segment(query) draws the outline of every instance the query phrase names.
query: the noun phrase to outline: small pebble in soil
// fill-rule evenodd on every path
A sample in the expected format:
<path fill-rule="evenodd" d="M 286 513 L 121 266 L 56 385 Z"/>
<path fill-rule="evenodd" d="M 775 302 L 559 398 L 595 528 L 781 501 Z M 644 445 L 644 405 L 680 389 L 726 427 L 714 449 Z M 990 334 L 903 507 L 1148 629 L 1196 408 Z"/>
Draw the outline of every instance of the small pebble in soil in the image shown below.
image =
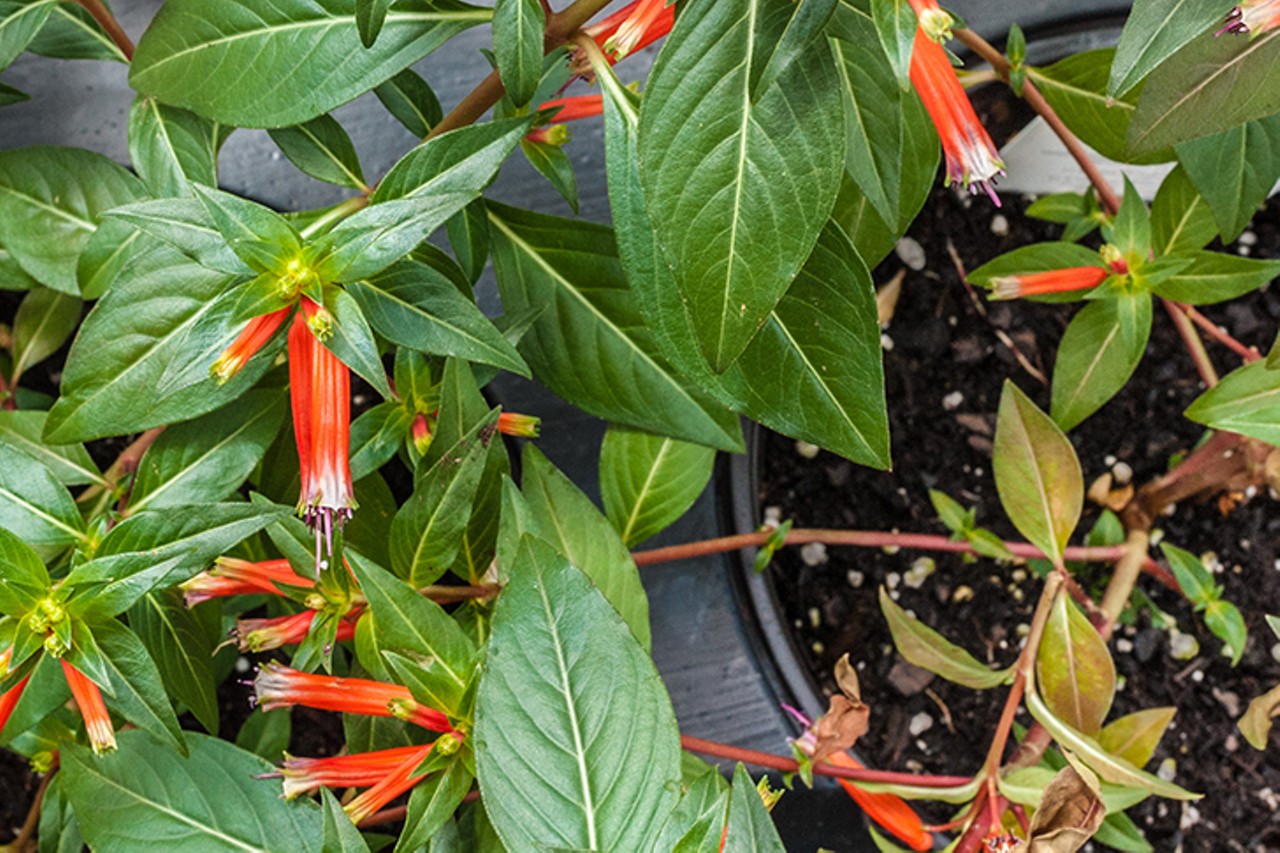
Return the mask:
<path fill-rule="evenodd" d="M 952 596 L 952 602 L 958 604 L 964 603 L 973 599 L 975 595 L 974 589 L 967 585 L 960 585 L 955 590 Z"/>
<path fill-rule="evenodd" d="M 901 576 L 895 572 L 888 572 L 885 578 L 885 584 L 890 591 L 895 591 L 901 580 Z"/>
<path fill-rule="evenodd" d="M 1245 230 L 1240 235 L 1237 241 L 1240 245 L 1249 246 L 1257 245 L 1257 235 L 1253 231 Z"/>
<path fill-rule="evenodd" d="M 880 340 L 883 351 L 889 352 L 893 350 L 894 346 L 894 342 L 891 337 L 887 334 L 882 333 Z"/>
<path fill-rule="evenodd" d="M 903 581 L 906 586 L 912 589 L 919 589 L 930 575 L 936 570 L 936 563 L 931 557 L 921 557 L 914 561 L 911 567 L 903 576 Z"/>
<path fill-rule="evenodd" d="M 1236 752 L 1239 748 L 1239 739 L 1233 734 L 1229 734 L 1224 741 L 1224 749 L 1228 752 Z"/>
<path fill-rule="evenodd" d="M 861 588 L 865 580 L 865 575 L 863 572 L 851 569 L 846 572 L 846 580 L 850 587 L 856 589 Z M 1277 648 L 1280 648 L 1280 644 L 1277 644 Z"/>
<path fill-rule="evenodd" d="M 234 667 L 236 672 L 241 674 L 249 672 L 251 668 L 251 662 L 245 657 L 238 657 L 235 662 Z"/>
<path fill-rule="evenodd" d="M 1008 235 L 1010 229 L 1008 220 L 1004 215 L 998 214 L 992 217 L 990 228 L 992 233 L 997 236 L 1003 237 Z"/>
<path fill-rule="evenodd" d="M 1199 823 L 1201 818 L 1199 810 L 1188 803 L 1183 803 L 1183 811 L 1180 822 L 1180 828 L 1185 831 Z"/>
<path fill-rule="evenodd" d="M 934 724 L 933 718 L 927 712 L 921 712 L 913 716 L 908 727 L 910 733 L 913 737 L 917 737 L 932 728 Z"/>
<path fill-rule="evenodd" d="M 800 550 L 800 556 L 805 565 L 813 567 L 826 564 L 829 559 L 825 543 L 819 542 L 811 542 L 805 544 Z"/>
<path fill-rule="evenodd" d="M 1205 676 L 1202 670 L 1196 670 L 1190 676 L 1191 680 L 1195 683 L 1199 683 L 1203 682 Z"/>
<path fill-rule="evenodd" d="M 815 459 L 821 448 L 812 443 L 800 440 L 795 442 L 795 450 L 797 454 L 806 459 Z"/>
<path fill-rule="evenodd" d="M 1208 571 L 1215 574 L 1220 574 L 1225 569 L 1222 563 L 1216 552 L 1208 551 L 1200 555 L 1201 562 Z"/>
<path fill-rule="evenodd" d="M 909 268 L 915 271 L 924 270 L 927 261 L 924 248 L 919 242 L 909 235 L 900 239 L 895 247 L 895 251 L 900 260 Z"/>
<path fill-rule="evenodd" d="M 1118 460 L 1116 456 L 1110 454 L 1104 457 L 1104 464 L 1107 468 L 1111 468 L 1116 464 Z"/>
<path fill-rule="evenodd" d="M 1117 640 L 1115 645 L 1116 651 L 1122 654 L 1128 654 L 1132 652 L 1134 648 L 1133 642 L 1127 639 L 1122 638 Z"/>
<path fill-rule="evenodd" d="M 823 654 L 825 650 L 825 645 L 820 641 L 816 641 L 812 643 L 811 648 L 813 654 L 819 656 Z"/>
<path fill-rule="evenodd" d="M 953 411 L 959 408 L 964 400 L 964 396 L 962 392 L 958 391 L 953 391 L 945 396 L 942 400 L 942 405 L 945 411 Z"/>
<path fill-rule="evenodd" d="M 776 528 L 781 524 L 782 516 L 782 509 L 778 506 L 768 506 L 764 509 L 762 526 L 768 528 Z"/>
<path fill-rule="evenodd" d="M 1270 652 L 1273 659 L 1278 663 L 1280 663 L 1280 643 L 1275 643 L 1271 648 Z"/>
<path fill-rule="evenodd" d="M 822 624 L 822 619 L 820 610 L 816 607 L 810 607 L 808 610 L 808 618 L 811 627 L 816 628 L 820 627 Z"/>
<path fill-rule="evenodd" d="M 1027 572 L 1024 570 L 1019 568 L 1012 571 L 1011 576 L 1012 580 L 1016 583 L 1021 583 L 1027 579 Z"/>
<path fill-rule="evenodd" d="M 1157 777 L 1166 782 L 1172 782 L 1176 775 L 1177 763 L 1172 757 L 1166 757 L 1160 764 L 1156 772 Z"/>
<path fill-rule="evenodd" d="M 1019 623 L 1015 629 L 1015 634 L 1020 638 L 1024 638 L 1029 635 L 1030 627 L 1027 623 Z"/>
<path fill-rule="evenodd" d="M 1116 486 L 1122 486 L 1126 485 L 1132 481 L 1133 473 L 1131 466 L 1122 461 L 1118 461 L 1111 468 L 1111 470 Z"/>
<path fill-rule="evenodd" d="M 1169 655 L 1177 660 L 1191 660 L 1199 654 L 1199 644 L 1195 637 L 1181 632 L 1176 627 L 1169 630 Z"/>
<path fill-rule="evenodd" d="M 1215 686 L 1211 689 L 1211 693 L 1218 702 L 1223 705 L 1229 716 L 1233 718 L 1240 716 L 1240 698 L 1238 694 L 1233 691 L 1219 688 Z"/>
<path fill-rule="evenodd" d="M 1241 256 L 1248 257 L 1251 253 L 1251 247 L 1243 245 L 1239 245 L 1237 248 L 1237 253 Z"/>

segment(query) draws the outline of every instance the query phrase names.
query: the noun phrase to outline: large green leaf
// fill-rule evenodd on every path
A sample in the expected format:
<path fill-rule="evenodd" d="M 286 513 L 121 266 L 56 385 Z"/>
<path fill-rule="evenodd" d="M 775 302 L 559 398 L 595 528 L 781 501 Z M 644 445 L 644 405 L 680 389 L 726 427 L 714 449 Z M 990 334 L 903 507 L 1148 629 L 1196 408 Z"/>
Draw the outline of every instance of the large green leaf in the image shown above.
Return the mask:
<path fill-rule="evenodd" d="M 528 538 L 521 543 L 510 582 L 498 600 L 489 653 L 478 692 L 475 735 L 481 795 L 507 849 L 647 850 L 678 797 L 680 770 L 678 731 L 669 698 L 653 664 L 628 627 L 588 578 L 545 544 Z"/>
<path fill-rule="evenodd" d="M 96 756 L 86 748 L 69 744 L 62 751 L 61 781 L 88 844 L 94 849 L 166 853 L 177 848 L 194 851 L 256 851 L 313 849 L 322 833 L 321 810 L 309 799 L 286 800 L 278 796 L 278 783 L 257 778 L 277 771 L 273 764 L 214 737 L 188 733 L 190 756 L 183 758 L 142 731 L 124 731 L 118 735 L 119 749 L 108 756 Z"/>
<path fill-rule="evenodd" d="M 81 317 L 83 302 L 77 297 L 42 287 L 29 290 L 19 306 L 13 321 L 12 344 L 13 363 L 10 372 L 10 384 L 14 385 L 25 370 L 49 357 L 61 347 L 74 331 Z"/>
<path fill-rule="evenodd" d="M 1212 0 L 1136 0 L 1125 24 L 1111 67 L 1106 89 L 1107 96 L 1114 98 L 1125 95 L 1139 84 L 1156 68 L 1186 44 L 1198 36 L 1207 37 L 1206 29 L 1212 24 L 1221 20 L 1224 14 L 1222 3 Z"/>
<path fill-rule="evenodd" d="M 410 133 L 419 138 L 424 138 L 444 115 L 438 100 L 428 84 L 414 71 L 407 69 L 398 73 L 374 89 L 375 94 L 384 106 Z"/>
<path fill-rule="evenodd" d="M 182 598 L 175 588 L 147 594 L 139 599 L 129 611 L 129 624 L 153 659 L 165 687 L 174 699 L 186 706 L 210 734 L 218 734 L 219 710 L 213 667 L 214 641 L 194 613 L 183 605 Z M 287 714 L 280 714 L 281 718 L 288 719 Z"/>
<path fill-rule="evenodd" d="M 44 25 L 52 10 L 59 5 L 59 0 L 6 0 L 0 3 L 0 71 L 5 68 L 22 53 Z"/>
<path fill-rule="evenodd" d="M 1224 377 L 1221 382 L 1208 390 L 1194 401 L 1185 413 L 1189 419 L 1213 428 L 1243 434 L 1280 447 L 1280 370 L 1268 369 L 1265 361 L 1259 360 L 1241 367 Z"/>
<path fill-rule="evenodd" d="M 251 473 L 274 438 L 284 418 L 286 407 L 285 395 L 280 390 L 255 390 L 225 407 L 195 420 L 169 427 L 146 452 L 139 466 L 129 504 L 130 512 L 222 500 L 235 491 Z"/>
<path fill-rule="evenodd" d="M 722 0 L 712 3 L 692 3 L 683 10 L 652 71 L 640 114 L 639 159 L 645 201 L 660 243 L 672 265 L 676 284 L 686 301 L 701 352 L 716 373 L 724 371 L 744 349 L 801 268 L 832 209 L 844 160 L 844 96 L 822 28 L 836 4 L 830 0 L 805 0 L 797 4 L 770 4 L 760 0 Z"/>
<path fill-rule="evenodd" d="M 1162 182 L 1151 205 L 1150 218 L 1153 251 L 1159 256 L 1177 251 L 1201 249 L 1217 235 L 1216 221 L 1207 201 L 1199 192 L 1183 167 L 1178 166 Z"/>
<path fill-rule="evenodd" d="M 1265 285 L 1280 274 L 1280 261 L 1245 258 L 1221 252 L 1190 250 L 1173 254 L 1171 258 L 1182 259 L 1187 262 L 1167 277 L 1162 278 L 1152 286 L 1153 293 L 1168 299 L 1195 304 L 1210 304 L 1234 299 Z"/>
<path fill-rule="evenodd" d="M 749 853 L 785 853 L 786 849 L 752 779 L 740 762 L 735 768 L 724 841 L 724 849 Z"/>
<path fill-rule="evenodd" d="M 1220 133 L 1187 141 L 1176 146 L 1178 159 L 1196 187 L 1212 209 L 1224 242 L 1234 241 L 1249 223 L 1280 178 L 1280 114 L 1243 124 Z"/>
<path fill-rule="evenodd" d="M 230 125 L 245 127 L 281 127 L 301 123 L 346 102 L 429 54 L 458 32 L 489 19 L 490 11 L 451 0 L 408 0 L 387 13 L 377 45 L 366 50 L 361 43 L 355 16 L 355 0 L 225 0 L 212 6 L 203 0 L 176 0 L 163 6 L 138 44 L 129 79 L 135 90 Z"/>
<path fill-rule="evenodd" d="M 29 611 L 50 591 L 50 577 L 40 557 L 20 538 L 6 528 L 0 526 L 0 600 L 0 614 L 15 615 Z"/>
<path fill-rule="evenodd" d="M 128 59 L 103 28 L 80 3 L 60 3 L 55 7 L 44 27 L 30 44 L 28 49 L 33 53 L 56 58 L 112 61 L 127 64 Z"/>
<path fill-rule="evenodd" d="M 318 180 L 363 191 L 368 190 L 355 148 L 345 130 L 332 116 L 325 114 L 298 125 L 269 131 L 271 138 L 290 161 L 302 171 Z"/>
<path fill-rule="evenodd" d="M 1000 402 L 993 455 L 994 474 L 1001 503 L 1017 529 L 1056 564 L 1061 562 L 1063 551 L 1078 522 L 1083 502 L 1083 475 L 1074 450 L 1063 432 L 1011 382 L 1006 380 Z"/>
<path fill-rule="evenodd" d="M 1123 292 L 1109 298 L 1105 297 L 1088 302 L 1071 321 L 1060 343 L 1053 373 L 1051 412 L 1053 418 L 1062 429 L 1069 430 L 1087 418 L 1108 401 L 1126 384 L 1145 352 L 1151 326 L 1152 300 L 1147 294 Z"/>
<path fill-rule="evenodd" d="M 78 257 L 95 230 L 101 214 L 112 207 L 134 201 L 142 195 L 142 184 L 136 177 L 102 155 L 82 149 L 39 147 L 0 152 L 0 241 L 26 273 L 51 288 L 74 296 L 80 293 L 76 272 Z"/>
<path fill-rule="evenodd" d="M 110 707 L 135 726 L 147 731 L 167 745 L 185 753 L 187 749 L 184 736 L 155 664 L 137 635 L 114 618 L 93 625 L 94 639 L 101 650 L 104 666 L 109 679 Z"/>
<path fill-rule="evenodd" d="M 595 416 L 729 450 L 741 449 L 735 416 L 688 386 L 660 356 L 638 308 L 628 292 L 610 229 L 590 223 L 543 215 L 491 203 L 489 207 L 496 273 L 505 308 L 512 313 L 541 311 L 517 347 L 539 380 L 557 394 Z"/>
<path fill-rule="evenodd" d="M 631 547 L 655 535 L 679 518 L 701 495 L 710 479 L 715 459 L 715 450 L 707 447 L 620 426 L 609 426 L 601 447 L 599 470 L 600 489 L 606 515 L 627 547 Z"/>
<path fill-rule="evenodd" d="M 1036 657 L 1037 689 L 1055 716 L 1076 730 L 1088 735 L 1097 735 L 1110 708 L 1116 687 L 1116 670 L 1105 642 L 1078 608 L 1064 595 L 1059 595 L 1050 613 Z"/>
<path fill-rule="evenodd" d="M 528 376 L 528 368 L 516 350 L 493 324 L 446 276 L 429 266 L 412 260 L 404 260 L 393 265 L 365 283 L 354 283 L 347 286 L 375 330 L 391 342 L 427 353 L 460 357 Z"/>
<path fill-rule="evenodd" d="M 148 235 L 179 250 L 188 257 L 211 270 L 238 275 L 249 275 L 253 271 L 236 254 L 216 227 L 202 203 L 192 197 L 147 200 L 115 208 L 107 213 L 108 226 L 112 220 L 119 220 Z"/>
<path fill-rule="evenodd" d="M 915 666 L 931 671 L 948 680 L 976 690 L 989 689 L 1008 682 L 1011 676 L 1011 670 L 991 670 L 962 648 L 954 644 L 919 620 L 908 615 L 905 610 L 895 603 L 882 586 L 879 595 L 880 606 L 891 632 L 895 646 L 904 659 Z"/>
<path fill-rule="evenodd" d="M 621 615 L 646 651 L 651 643 L 648 600 L 640 581 L 639 573 L 624 543 L 589 499 L 532 444 L 526 444 L 522 458 L 522 488 L 533 533 L 550 544 L 588 577 Z"/>
<path fill-rule="evenodd" d="M 1139 105 L 1128 128 L 1125 146 L 1127 156 L 1144 155 L 1187 140 L 1222 132 L 1251 120 L 1267 117 L 1280 111 L 1280 31 L 1273 30 L 1251 38 L 1194 38 L 1151 74 L 1143 90 Z"/>
<path fill-rule="evenodd" d="M 38 459 L 8 444 L 0 444 L 0 527 L 19 536 L 32 545 L 63 546 L 85 539 L 84 522 L 71 495 L 54 474 Z"/>
<path fill-rule="evenodd" d="M 541 79 L 543 59 L 543 40 L 547 17 L 539 0 L 495 0 L 493 14 L 494 55 L 506 93 L 516 105 L 526 104 L 532 99 Z"/>
<path fill-rule="evenodd" d="M 152 98 L 138 96 L 131 107 L 128 132 L 130 157 L 136 171 L 151 192 L 160 197 L 190 195 L 189 181 L 215 187 L 217 181 L 217 153 L 226 135 L 219 125 L 186 110 L 162 104 Z"/>
<path fill-rule="evenodd" d="M 72 345 L 64 374 L 61 397 L 50 412 L 45 429 L 46 440 L 64 443 L 126 433 L 197 416 L 214 410 L 240 395 L 268 369 L 283 342 L 264 348 L 232 381 L 220 386 L 209 377 L 209 366 L 240 331 L 240 325 L 229 322 L 237 297 L 229 276 L 201 267 L 167 246 L 148 256 L 129 277 L 111 290 L 90 312 Z"/>

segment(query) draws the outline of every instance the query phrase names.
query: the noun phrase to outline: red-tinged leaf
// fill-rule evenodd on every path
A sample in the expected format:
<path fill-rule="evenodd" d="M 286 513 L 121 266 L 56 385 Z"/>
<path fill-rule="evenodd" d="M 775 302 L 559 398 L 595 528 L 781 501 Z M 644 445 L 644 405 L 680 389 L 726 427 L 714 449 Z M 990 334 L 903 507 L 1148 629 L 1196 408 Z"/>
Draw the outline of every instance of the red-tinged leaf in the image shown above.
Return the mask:
<path fill-rule="evenodd" d="M 1075 729 L 1088 735 L 1096 735 L 1100 730 L 1114 696 L 1116 676 L 1114 664 L 1104 641 L 1079 609 L 1064 596 L 1059 596 L 1051 612 L 1037 655 L 1037 676 L 1040 694 L 1055 716 Z"/>

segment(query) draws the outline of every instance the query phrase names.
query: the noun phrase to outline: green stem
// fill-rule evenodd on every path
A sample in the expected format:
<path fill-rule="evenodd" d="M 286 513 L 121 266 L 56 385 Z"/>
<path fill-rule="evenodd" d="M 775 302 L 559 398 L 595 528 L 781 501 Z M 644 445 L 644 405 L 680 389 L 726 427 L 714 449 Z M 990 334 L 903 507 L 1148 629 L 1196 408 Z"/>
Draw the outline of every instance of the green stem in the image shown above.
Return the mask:
<path fill-rule="evenodd" d="M 348 199 L 329 209 L 300 231 L 300 236 L 305 240 L 315 235 L 333 223 L 342 219 L 366 207 L 369 203 L 369 195 L 360 195 Z"/>

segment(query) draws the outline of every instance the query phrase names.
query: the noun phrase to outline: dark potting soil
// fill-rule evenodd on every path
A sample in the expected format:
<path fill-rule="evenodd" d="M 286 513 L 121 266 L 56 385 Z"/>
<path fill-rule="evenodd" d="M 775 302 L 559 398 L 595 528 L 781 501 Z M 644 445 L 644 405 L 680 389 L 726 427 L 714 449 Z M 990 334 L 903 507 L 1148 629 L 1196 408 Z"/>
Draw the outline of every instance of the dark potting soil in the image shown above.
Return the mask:
<path fill-rule="evenodd" d="M 763 436 L 760 501 L 797 526 L 946 533 L 929 500 L 928 489 L 939 489 L 967 506 L 978 506 L 978 522 L 1006 539 L 1019 538 L 1000 509 L 991 472 L 991 443 L 1002 382 L 1009 377 L 1047 411 L 1050 390 L 1019 363 L 1000 332 L 1045 376 L 1050 376 L 1058 341 L 1079 305 L 985 302 L 981 312 L 963 285 L 947 248 L 952 245 L 966 270 L 1020 245 L 1058 237 L 1061 228 L 1022 216 L 1028 200 L 1006 197 L 1003 211 L 939 188 L 908 234 L 923 250 L 924 268 L 912 269 L 893 254 L 874 273 L 878 288 L 906 270 L 895 312 L 885 332 L 885 365 L 894 472 L 875 472 L 823 451 L 816 454 L 777 434 Z M 1176 763 L 1176 781 L 1207 796 L 1191 805 L 1150 799 L 1128 811 L 1156 850 L 1280 850 L 1280 735 L 1266 753 L 1252 750 L 1234 726 L 1250 699 L 1280 681 L 1280 665 L 1271 653 L 1276 642 L 1262 615 L 1280 612 L 1280 518 L 1275 501 L 1263 493 L 1225 513 L 1217 502 L 1181 506 L 1157 523 L 1166 540 L 1199 554 L 1212 551 L 1223 568 L 1217 579 L 1248 620 L 1249 643 L 1235 669 L 1184 599 L 1146 576 L 1139 588 L 1200 642 L 1200 654 L 1189 661 L 1172 657 L 1168 632 L 1152 626 L 1148 611 L 1118 630 L 1111 646 L 1121 680 L 1110 718 L 1157 705 L 1179 709 L 1149 768 L 1171 757 Z M 879 587 L 891 588 L 900 605 L 984 661 L 1003 666 L 1013 662 L 1042 583 L 1032 572 L 984 559 L 969 563 L 956 555 L 813 547 L 780 551 L 769 571 L 804 661 L 827 693 L 834 689 L 832 666 L 847 651 L 859 668 L 864 698 L 872 708 L 872 727 L 857 747 L 874 766 L 962 774 L 978 770 L 1007 691 L 973 692 L 903 665 L 876 603 Z M 1172 455 L 1191 449 L 1205 432 L 1181 414 L 1202 390 L 1197 373 L 1167 315 L 1157 305 L 1148 352 L 1122 393 L 1070 433 L 1088 483 L 1120 464 L 1139 485 L 1167 470 Z M 1203 311 L 1246 343 L 1267 350 L 1280 320 L 1280 287 Z M 1252 257 L 1280 257 L 1280 204 L 1273 202 L 1250 225 Z M 1076 575 L 1096 599 L 1107 581 L 1106 567 L 1090 566 Z M 1211 342 L 1208 350 L 1221 374 L 1239 365 L 1238 357 Z M 927 560 L 937 567 L 917 588 L 904 579 Z M 1102 510 L 1088 502 L 1077 543 Z M 929 814 L 945 821 L 946 809 Z"/>

